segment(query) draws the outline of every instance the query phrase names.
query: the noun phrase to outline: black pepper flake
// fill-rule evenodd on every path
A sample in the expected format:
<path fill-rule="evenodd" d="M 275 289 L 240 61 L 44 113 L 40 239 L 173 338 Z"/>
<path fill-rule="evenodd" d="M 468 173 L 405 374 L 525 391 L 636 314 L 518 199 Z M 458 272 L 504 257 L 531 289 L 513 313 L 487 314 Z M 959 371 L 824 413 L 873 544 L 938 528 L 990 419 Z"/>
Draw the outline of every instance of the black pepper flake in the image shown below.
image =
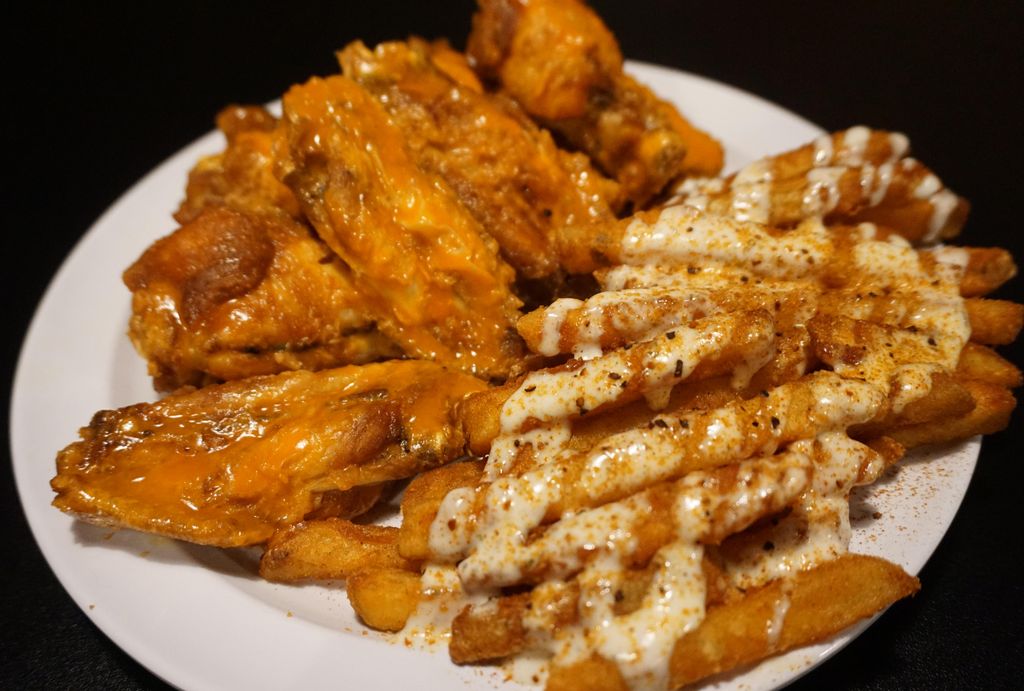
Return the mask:
<path fill-rule="evenodd" d="M 936 346 L 937 344 L 936 340 L 932 337 L 929 337 L 927 343 L 931 346 Z"/>
<path fill-rule="evenodd" d="M 763 546 L 764 551 L 773 551 L 775 547 L 774 543 L 771 541 L 766 541 Z"/>
<path fill-rule="evenodd" d="M 623 350 L 627 351 L 631 349 L 633 346 L 634 345 L 630 343 L 626 343 L 628 344 L 623 345 Z"/>
<path fill-rule="evenodd" d="M 769 392 L 766 390 L 762 390 L 760 393 L 761 396 L 767 398 L 770 396 Z"/>
<path fill-rule="evenodd" d="M 773 416 L 771 418 L 771 424 L 773 428 L 778 428 L 780 424 L 780 420 L 777 417 Z"/>
<path fill-rule="evenodd" d="M 755 427 L 759 427 L 759 422 L 756 420 L 752 422 L 752 425 Z"/>
<path fill-rule="evenodd" d="M 688 226 L 685 231 L 685 232 L 689 233 L 693 232 L 693 228 L 692 226 Z"/>
<path fill-rule="evenodd" d="M 536 385 L 532 385 L 525 388 L 524 391 L 528 393 L 532 392 L 536 390 Z"/>
<path fill-rule="evenodd" d="M 674 374 L 675 377 L 681 377 L 683 373 L 683 364 L 682 360 L 677 360 L 675 365 Z"/>
<path fill-rule="evenodd" d="M 672 340 L 675 338 L 676 334 L 674 331 L 670 331 L 665 334 L 665 335 L 668 340 Z"/>
<path fill-rule="evenodd" d="M 740 277 L 740 279 L 742 283 L 746 283 L 749 281 L 749 277 L 745 275 L 744 275 Z"/>
<path fill-rule="evenodd" d="M 777 311 L 781 309 L 781 303 L 778 299 L 774 303 L 774 309 Z"/>
<path fill-rule="evenodd" d="M 456 519 L 450 519 L 447 523 L 447 527 L 448 527 L 450 531 L 452 531 L 456 530 L 458 524 L 457 523 Z"/>
<path fill-rule="evenodd" d="M 628 381 L 623 381 L 620 385 L 620 387 L 624 389 L 628 387 Z"/>
<path fill-rule="evenodd" d="M 689 424 L 688 420 L 682 419 L 680 419 L 679 422 L 681 428 L 684 429 L 688 429 L 690 425 Z"/>
<path fill-rule="evenodd" d="M 521 446 L 521 440 L 517 439 L 515 441 L 514 439 L 513 446 L 517 448 Z"/>
<path fill-rule="evenodd" d="M 621 375 L 620 374 L 615 372 L 608 373 L 608 377 L 613 380 L 617 380 L 621 379 Z"/>
<path fill-rule="evenodd" d="M 663 419 L 659 418 L 658 418 L 653 421 L 656 426 L 664 429 L 668 427 L 668 425 Z"/>

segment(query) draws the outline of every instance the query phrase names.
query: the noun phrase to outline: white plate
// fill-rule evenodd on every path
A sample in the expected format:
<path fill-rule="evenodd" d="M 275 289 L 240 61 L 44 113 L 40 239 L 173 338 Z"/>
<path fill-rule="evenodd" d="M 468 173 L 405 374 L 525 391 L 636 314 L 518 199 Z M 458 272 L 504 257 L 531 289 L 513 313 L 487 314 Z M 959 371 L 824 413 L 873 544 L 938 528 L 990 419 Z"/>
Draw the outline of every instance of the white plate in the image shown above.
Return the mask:
<path fill-rule="evenodd" d="M 405 682 L 414 688 L 493 689 L 505 674 L 500 669 L 455 667 L 444 654 L 412 650 L 365 630 L 355 619 L 341 588 L 276 586 L 255 577 L 253 551 L 204 548 L 128 531 L 109 531 L 74 521 L 50 506 L 55 454 L 97 410 L 154 398 L 145 367 L 125 336 L 130 297 L 119 275 L 154 239 L 175 229 L 170 216 L 182 195 L 188 170 L 200 156 L 221 149 L 221 137 L 213 132 L 184 149 L 139 182 L 109 209 L 81 240 L 53 280 L 35 316 L 21 354 L 12 400 L 11 439 L 17 486 L 35 538 L 63 586 L 100 629 L 138 661 L 170 683 L 188 689 L 299 689 L 328 688 L 392 689 Z M 854 499 L 854 551 L 884 556 L 917 574 L 950 524 L 969 483 L 980 445 L 976 440 L 932 455 L 927 463 L 911 461 Z M 801 145 L 821 133 L 818 127 L 768 102 L 724 85 L 669 69 L 634 63 L 631 71 L 725 143 L 729 170 L 760 156 Z M 768 689 L 791 681 L 842 647 L 865 627 L 867 623 L 825 644 L 801 649 L 714 683 L 712 688 Z"/>

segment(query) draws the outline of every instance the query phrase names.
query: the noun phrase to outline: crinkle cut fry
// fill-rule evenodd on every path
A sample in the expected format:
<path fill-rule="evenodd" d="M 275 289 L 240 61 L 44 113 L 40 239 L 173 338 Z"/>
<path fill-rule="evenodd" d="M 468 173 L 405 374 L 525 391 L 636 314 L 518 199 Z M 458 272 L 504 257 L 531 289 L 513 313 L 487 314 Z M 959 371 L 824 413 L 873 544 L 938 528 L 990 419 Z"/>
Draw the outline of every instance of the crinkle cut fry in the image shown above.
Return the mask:
<path fill-rule="evenodd" d="M 426 43 L 418 38 L 403 42 L 384 42 L 371 51 L 360 42 L 352 43 L 338 54 L 344 74 L 364 87 L 378 100 L 405 135 L 406 146 L 421 167 L 444 178 L 461 201 L 499 245 L 504 258 L 516 269 L 519 278 L 538 279 L 555 276 L 560 270 L 553 244 L 554 229 L 566 225 L 586 225 L 615 219 L 612 209 L 620 205 L 617 186 L 583 161 L 578 173 L 563 167 L 570 157 L 556 147 L 550 135 L 533 124 L 512 101 L 457 84 L 435 66 Z"/>
<path fill-rule="evenodd" d="M 618 180 L 635 204 L 641 207 L 679 174 L 715 175 L 721 168 L 724 153 L 718 142 L 686 121 L 672 105 L 662 100 L 622 71 L 622 56 L 614 36 L 586 4 L 572 0 L 533 0 L 527 3 L 510 0 L 479 0 L 480 11 L 474 16 L 467 51 L 484 77 L 495 81 L 531 115 L 591 156 L 603 169 Z"/>
<path fill-rule="evenodd" d="M 703 623 L 676 642 L 670 661 L 670 688 L 678 688 L 794 648 L 822 641 L 862 619 L 872 616 L 898 600 L 916 593 L 920 586 L 918 579 L 907 574 L 898 565 L 876 557 L 848 554 L 796 575 L 790 583 L 778 581 L 748 592 L 738 599 L 709 608 Z M 551 669 L 546 691 L 620 691 L 626 688 L 616 666 L 599 658 L 591 658 L 570 666 Z M 771 631 L 769 623 L 775 620 L 778 603 L 789 600 L 780 631 Z"/>
<path fill-rule="evenodd" d="M 698 349 L 705 354 L 692 372 L 679 367 L 678 382 L 684 378 L 694 381 L 732 372 L 751 358 L 752 353 L 762 353 L 769 359 L 775 324 L 768 312 L 755 310 L 749 312 L 713 317 L 693 323 L 692 331 L 698 337 Z M 611 352 L 590 361 L 573 361 L 542 372 L 569 381 L 575 376 L 612 367 L 618 371 L 608 373 L 609 389 L 615 389 L 615 394 L 608 393 L 600 407 L 594 406 L 569 412 L 577 416 L 620 407 L 640 398 L 655 382 L 650 381 L 650 364 L 679 336 L 677 343 L 683 343 L 683 335 L 691 331 L 690 327 L 681 327 L 648 340 Z M 506 402 L 521 386 L 522 380 L 515 381 L 470 397 L 460 403 L 458 413 L 467 436 L 469 450 L 475 454 L 484 454 L 501 431 L 501 412 Z"/>
<path fill-rule="evenodd" d="M 119 525 L 203 544 L 227 547 L 262 543 L 281 527 L 309 516 L 351 515 L 349 501 L 337 493 L 360 487 L 361 473 L 347 475 L 349 483 L 341 483 L 333 474 L 371 464 L 380 457 L 406 460 L 390 466 L 390 476 L 373 476 L 371 484 L 396 479 L 449 461 L 461 454 L 465 441 L 450 416 L 456 400 L 485 386 L 480 380 L 425 361 L 392 361 L 311 373 L 302 371 L 248 379 L 168 396 L 160 401 L 97 413 L 91 424 L 80 431 L 81 439 L 58 453 L 54 506 L 81 519 L 105 525 Z"/>
<path fill-rule="evenodd" d="M 375 99 L 351 79 L 338 75 L 292 87 L 284 96 L 277 172 L 296 194 L 308 219 L 330 248 L 351 268 L 381 329 L 412 356 L 429 359 L 486 377 L 505 377 L 521 355 L 521 343 L 513 328 L 519 302 L 510 288 L 515 276 L 511 268 L 498 256 L 497 247 L 441 178 L 419 168 L 404 143 L 402 133 Z"/>

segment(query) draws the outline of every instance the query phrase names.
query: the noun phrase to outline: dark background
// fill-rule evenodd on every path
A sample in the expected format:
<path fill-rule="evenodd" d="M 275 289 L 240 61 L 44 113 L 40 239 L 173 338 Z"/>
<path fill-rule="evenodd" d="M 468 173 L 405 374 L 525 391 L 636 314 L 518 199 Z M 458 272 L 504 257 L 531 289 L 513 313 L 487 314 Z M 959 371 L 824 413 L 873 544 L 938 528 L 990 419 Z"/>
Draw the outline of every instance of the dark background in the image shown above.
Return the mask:
<path fill-rule="evenodd" d="M 171 154 L 211 128 L 215 112 L 229 102 L 266 102 L 309 75 L 336 71 L 332 51 L 359 36 L 369 44 L 414 33 L 448 37 L 460 47 L 468 30 L 472 2 L 201 3 L 180 1 L 147 8 L 141 3 L 38 4 L 26 14 L 5 13 L 3 35 L 5 95 L 3 149 L 8 182 L 3 184 L 4 289 L 3 390 L 8 392 L 18 349 L 38 299 L 64 256 L 100 213 L 136 180 Z M 685 69 L 750 90 L 831 130 L 861 123 L 908 133 L 915 153 L 974 206 L 963 243 L 1007 246 L 1024 261 L 1019 214 L 1022 200 L 1020 115 L 1022 14 L 1019 4 L 926 2 L 802 3 L 754 7 L 748 3 L 637 1 L 595 3 L 629 57 Z M 1009 431 L 986 440 L 980 462 L 958 518 L 922 574 L 923 590 L 913 600 L 899 603 L 846 650 L 793 686 L 799 689 L 1016 688 L 1024 654 L 1020 521 L 1022 483 L 1019 410 Z M 165 688 L 101 634 L 65 594 L 32 541 L 14 489 L 6 443 L 0 469 L 3 562 L 0 572 L 0 688 Z M 1020 279 L 1000 296 L 1024 301 Z M 1024 362 L 1020 346 L 1007 350 L 1016 363 Z"/>

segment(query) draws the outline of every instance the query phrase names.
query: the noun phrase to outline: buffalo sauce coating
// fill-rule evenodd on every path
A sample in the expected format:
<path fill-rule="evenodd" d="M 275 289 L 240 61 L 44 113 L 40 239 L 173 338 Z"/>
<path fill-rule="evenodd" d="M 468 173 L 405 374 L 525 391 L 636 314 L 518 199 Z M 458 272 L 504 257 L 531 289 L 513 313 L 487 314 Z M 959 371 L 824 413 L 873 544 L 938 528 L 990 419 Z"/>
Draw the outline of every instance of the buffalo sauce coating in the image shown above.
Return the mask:
<path fill-rule="evenodd" d="M 278 173 L 295 192 L 309 220 L 326 243 L 350 267 L 381 329 L 413 356 L 432 360 L 483 376 L 504 377 L 519 355 L 519 341 L 512 328 L 519 304 L 510 287 L 515 277 L 511 268 L 498 257 L 497 247 L 441 179 L 417 166 L 403 142 L 402 134 L 376 100 L 356 83 L 339 75 L 293 87 L 284 97 Z"/>
<path fill-rule="evenodd" d="M 266 540 L 278 525 L 295 522 L 317 507 L 322 493 L 350 488 L 334 479 L 340 471 L 387 454 L 410 459 L 410 472 L 451 459 L 459 453 L 463 441 L 448 417 L 453 403 L 465 394 L 483 388 L 482 382 L 430 363 L 396 361 L 360 367 L 350 367 L 316 373 L 296 372 L 215 386 L 113 411 L 102 411 L 82 433 L 82 440 L 65 448 L 57 457 L 58 472 L 52 483 L 57 507 L 95 522 L 123 525 L 200 543 L 227 546 L 255 544 Z"/>
<path fill-rule="evenodd" d="M 869 224 L 835 234 L 813 219 L 787 233 L 681 206 L 636 218 L 625 228 L 619 255 L 626 263 L 598 275 L 608 291 L 588 300 L 562 300 L 544 310 L 527 341 L 544 353 L 573 352 L 584 366 L 528 375 L 501 410 L 501 435 L 493 442 L 483 485 L 450 492 L 430 530 L 430 547 L 437 560 L 455 564 L 464 590 L 481 593 L 503 586 L 533 583 L 533 606 L 524 623 L 535 645 L 561 666 L 597 654 L 615 662 L 631 688 L 664 688 L 672 645 L 704 617 L 703 545 L 742 530 L 747 525 L 736 512 L 772 497 L 790 512 L 773 530 L 774 548 L 734 546 L 723 552 L 727 577 L 741 587 L 754 587 L 834 559 L 846 551 L 850 535 L 848 495 L 853 485 L 873 481 L 885 466 L 879 454 L 845 435 L 847 426 L 883 416 L 928 393 L 933 372 L 952 370 L 971 332 L 958 288 L 967 254 L 954 248 L 913 249 L 903 237 L 885 235 Z M 683 342 L 708 336 L 700 331 L 726 311 L 722 291 L 738 282 L 744 290 L 772 295 L 799 293 L 805 297 L 776 316 L 789 327 L 807 325 L 820 311 L 881 325 L 862 359 L 832 362 L 835 371 L 814 373 L 739 404 L 676 418 L 656 415 L 648 426 L 607 437 L 585 454 L 569 450 L 569 416 L 615 395 L 614 367 L 635 344 L 604 351 L 620 337 L 664 339 L 667 329 Z M 649 559 L 655 577 L 638 610 L 624 616 L 614 612 L 614 593 L 642 543 L 642 517 L 654 514 L 673 526 L 671 538 Z M 543 615 L 572 582 L 579 592 L 577 623 L 557 629 Z M 713 484 L 716 470 L 687 471 L 691 467 L 711 468 L 746 458 L 734 468 L 747 480 L 732 487 Z M 790 601 L 784 590 L 766 627 L 767 640 L 778 642 Z M 729 507 L 706 523 L 694 507 Z M 672 326 L 666 312 L 675 310 L 682 325 Z M 687 373 L 705 355 L 697 355 L 682 368 Z M 659 299 L 669 299 L 669 310 L 650 306 Z M 518 462 L 527 448 L 530 463 Z"/>

